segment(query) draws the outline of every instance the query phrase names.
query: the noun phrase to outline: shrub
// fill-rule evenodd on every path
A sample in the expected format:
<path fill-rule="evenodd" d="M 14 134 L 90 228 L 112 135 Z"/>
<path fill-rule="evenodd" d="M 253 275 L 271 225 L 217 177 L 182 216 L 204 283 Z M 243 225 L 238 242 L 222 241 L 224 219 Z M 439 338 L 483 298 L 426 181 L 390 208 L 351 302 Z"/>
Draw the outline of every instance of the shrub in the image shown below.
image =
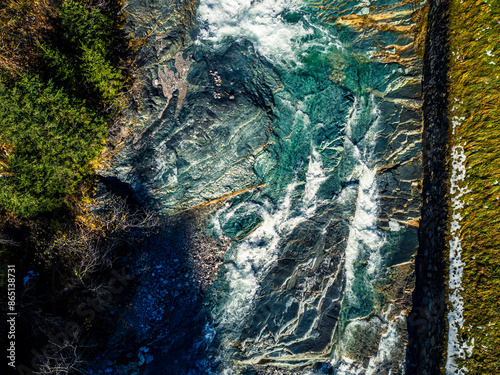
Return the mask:
<path fill-rule="evenodd" d="M 81 57 L 82 71 L 85 81 L 92 85 L 93 89 L 97 91 L 104 100 L 112 100 L 121 90 L 123 86 L 121 73 L 117 69 L 112 66 L 110 62 L 106 60 L 104 49 L 100 43 L 95 43 L 91 48 L 87 48 L 84 44 L 82 47 L 83 52 Z"/>
<path fill-rule="evenodd" d="M 4 81 L 0 83 L 0 143 L 8 143 L 14 152 L 6 156 L 5 166 L 0 171 L 4 176 L 0 178 L 0 206 L 22 217 L 33 216 L 59 207 L 64 204 L 64 199 L 67 195 L 75 193 L 77 184 L 92 172 L 91 163 L 102 149 L 106 130 L 105 121 L 85 106 L 85 102 L 72 101 L 62 89 L 56 89 L 51 81 L 45 84 L 37 77 L 25 77 L 15 83 Z"/>
<path fill-rule="evenodd" d="M 75 45 L 91 45 L 98 41 L 102 42 L 107 51 L 111 51 L 115 42 L 116 38 L 114 34 L 114 20 L 106 15 L 104 12 L 96 8 L 91 9 L 85 6 L 82 1 L 69 0 L 65 0 L 57 11 L 60 18 L 61 29 L 62 33 L 62 38 L 68 45 L 69 49 L 73 49 Z"/>
<path fill-rule="evenodd" d="M 117 94 L 123 89 L 124 76 L 117 67 L 120 43 L 126 44 L 120 33 L 121 18 L 118 14 L 117 2 L 94 4 L 85 0 L 38 0 L 8 0 L 0 9 L 0 208 L 21 217 L 32 217 L 65 205 L 68 196 L 75 193 L 79 184 L 92 173 L 92 163 L 102 149 L 105 139 L 107 116 L 103 116 L 104 109 L 109 108 Z"/>
<path fill-rule="evenodd" d="M 114 50 L 118 43 L 118 37 L 115 20 L 99 9 L 86 6 L 81 1 L 65 0 L 57 10 L 58 16 L 57 43 L 39 43 L 47 69 L 47 74 L 53 78 L 71 94 L 82 98 L 87 97 L 95 98 L 95 104 L 112 101 L 122 88 L 123 77 L 120 71 L 113 65 Z"/>

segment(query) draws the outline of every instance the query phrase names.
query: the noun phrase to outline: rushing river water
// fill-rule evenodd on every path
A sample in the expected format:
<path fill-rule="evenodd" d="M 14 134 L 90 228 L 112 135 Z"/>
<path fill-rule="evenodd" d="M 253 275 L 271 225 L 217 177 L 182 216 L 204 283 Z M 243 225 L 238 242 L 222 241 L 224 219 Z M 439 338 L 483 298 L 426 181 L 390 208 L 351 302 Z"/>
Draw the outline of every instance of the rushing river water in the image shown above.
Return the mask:
<path fill-rule="evenodd" d="M 163 60 L 157 43 L 158 58 L 145 76 L 164 91 L 150 91 L 148 100 L 156 104 L 138 118 L 146 125 L 129 149 L 147 149 L 141 157 L 129 160 L 116 167 L 116 175 L 147 195 L 159 210 L 170 214 L 238 191 L 213 212 L 204 231 L 210 237 L 231 242 L 216 280 L 205 298 L 207 320 L 203 334 L 194 345 L 202 350 L 193 373 L 233 374 L 264 370 L 270 366 L 299 373 L 374 374 L 402 373 L 404 367 L 405 319 L 410 307 L 413 278 L 412 256 L 416 250 L 416 220 L 419 214 L 420 144 L 419 59 L 412 46 L 411 21 L 411 3 L 382 4 L 365 2 L 344 4 L 329 0 L 320 4 L 301 0 L 201 0 L 194 19 L 198 29 L 192 43 L 169 52 L 175 63 Z M 156 41 L 164 38 L 167 31 L 157 32 Z M 177 94 L 165 88 L 170 84 L 179 90 Z M 388 47 L 381 54 L 380 45 Z"/>

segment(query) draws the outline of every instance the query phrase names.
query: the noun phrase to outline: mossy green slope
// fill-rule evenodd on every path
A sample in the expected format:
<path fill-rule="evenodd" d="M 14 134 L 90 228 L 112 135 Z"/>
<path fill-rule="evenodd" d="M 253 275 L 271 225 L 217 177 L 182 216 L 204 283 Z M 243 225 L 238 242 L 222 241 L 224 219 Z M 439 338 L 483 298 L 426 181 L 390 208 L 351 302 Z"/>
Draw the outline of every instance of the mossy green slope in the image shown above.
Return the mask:
<path fill-rule="evenodd" d="M 461 216 L 459 235 L 462 249 L 463 273 L 461 294 L 464 304 L 464 326 L 459 331 L 459 340 L 473 345 L 472 353 L 460 363 L 472 374 L 500 374 L 500 331 L 497 326 L 500 322 L 500 161 L 499 155 L 500 123 L 500 0 L 450 0 L 450 69 L 449 74 L 450 146 L 462 148 L 466 157 L 465 166 L 466 176 L 464 181 L 459 181 L 457 185 L 468 190 L 463 199 L 464 207 L 458 210 Z"/>

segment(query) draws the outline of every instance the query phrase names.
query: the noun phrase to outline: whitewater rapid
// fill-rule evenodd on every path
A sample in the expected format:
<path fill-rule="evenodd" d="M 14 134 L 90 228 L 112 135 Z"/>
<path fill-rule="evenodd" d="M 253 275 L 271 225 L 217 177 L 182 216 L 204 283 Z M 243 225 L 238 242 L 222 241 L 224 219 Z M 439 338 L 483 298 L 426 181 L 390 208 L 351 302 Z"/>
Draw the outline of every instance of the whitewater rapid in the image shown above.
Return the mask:
<path fill-rule="evenodd" d="M 300 184 L 295 177 L 286 188 L 286 193 L 276 206 L 266 200 L 262 202 L 243 202 L 236 205 L 227 204 L 213 216 L 212 223 L 218 236 L 225 236 L 221 227 L 238 212 L 254 213 L 262 218 L 262 222 L 246 237 L 232 246 L 225 259 L 225 269 L 220 281 L 226 285 L 225 296 L 217 308 L 213 310 L 213 316 L 216 326 L 220 329 L 233 332 L 237 336 L 239 332 L 238 327 L 252 311 L 254 307 L 254 298 L 260 287 L 260 282 L 275 262 L 279 253 L 281 242 L 298 226 L 303 222 L 312 217 L 322 202 L 317 199 L 316 194 L 326 178 L 323 168 L 321 158 L 317 151 L 312 148 L 307 169 L 305 185 L 302 194 L 298 190 Z M 230 341 L 234 335 L 229 335 L 226 339 Z M 293 199 L 300 195 L 302 199 Z"/>
<path fill-rule="evenodd" d="M 377 166 L 380 161 L 376 149 L 386 122 L 379 105 L 383 101 L 368 91 L 353 92 L 330 77 L 329 69 L 343 70 L 348 57 L 333 28 L 328 28 L 315 19 L 309 4 L 301 0 L 201 0 L 198 11 L 199 34 L 196 42 L 216 51 L 223 51 L 234 42 L 249 40 L 261 58 L 271 62 L 281 76 L 283 85 L 274 95 L 272 128 L 286 128 L 275 141 L 280 156 L 295 169 L 295 174 L 276 174 L 288 183 L 281 182 L 279 199 L 272 200 L 264 193 L 256 193 L 253 199 L 230 201 L 213 215 L 211 225 L 218 237 L 228 236 L 224 229 L 248 215 L 258 219 L 258 223 L 242 238 L 236 239 L 226 254 L 219 278 L 212 290 L 218 301 L 210 307 L 210 337 L 217 349 L 218 372 L 224 374 L 239 373 L 233 367 L 235 351 L 254 360 L 260 354 L 265 357 L 275 344 L 284 357 L 295 355 L 287 353 L 286 335 L 293 336 L 295 327 L 265 334 L 261 332 L 250 338 L 252 348 L 245 352 L 239 340 L 243 329 L 249 326 L 262 296 L 260 292 L 261 284 L 277 261 L 285 245 L 290 239 L 296 241 L 291 232 L 302 227 L 325 225 L 316 243 L 325 243 L 327 225 L 314 220 L 329 209 L 347 223 L 348 235 L 343 239 L 346 247 L 341 259 L 334 258 L 344 276 L 343 287 L 336 286 L 343 295 L 338 328 L 331 328 L 332 343 L 337 341 L 328 360 L 340 375 L 357 374 L 377 374 L 390 363 L 392 353 L 401 343 L 399 326 L 404 325 L 405 315 L 391 312 L 398 310 L 392 305 L 385 306 L 374 321 L 365 316 L 374 311 L 377 295 L 374 283 L 387 271 L 382 252 L 387 242 L 386 234 L 379 226 L 380 202 Z M 365 365 L 348 359 L 344 344 L 355 340 L 359 328 L 378 331 L 377 354 Z M 290 293 L 302 292 L 302 296 L 295 301 L 300 307 L 297 313 L 297 327 L 305 306 L 315 299 L 303 296 L 311 289 L 306 284 L 315 282 L 312 275 Z M 335 125 L 337 134 L 330 134 L 322 127 L 330 119 L 314 117 L 319 112 L 323 117 L 336 116 L 337 112 L 345 114 Z M 345 186 L 325 197 L 319 193 L 324 186 L 333 191 L 335 177 Z M 317 108 L 334 102 L 345 107 L 323 112 Z M 337 278 L 327 275 L 320 283 L 328 279 L 329 285 L 320 291 L 325 294 Z M 387 223 L 391 231 L 399 231 L 400 227 L 397 221 L 390 219 Z M 314 337 L 316 326 L 310 326 L 308 333 L 296 339 L 305 341 L 304 336 Z M 349 63 L 357 68 L 367 62 L 357 57 Z M 327 96 L 334 94 L 352 97 L 344 102 Z M 277 322 L 286 312 L 281 311 L 271 311 Z M 339 177 L 335 166 L 348 171 L 349 175 Z M 308 149 L 307 157 L 288 156 Z M 257 343 L 263 336 L 272 338 L 274 342 Z M 310 235 L 320 232 L 306 228 L 303 233 Z M 354 70 L 355 80 L 361 80 L 360 71 Z M 311 260 L 305 268 L 317 263 L 319 257 Z M 361 81 L 349 87 L 362 87 Z M 299 90 L 307 83 L 309 91 Z M 320 302 L 316 314 L 322 315 Z M 292 299 L 287 299 L 287 311 Z M 314 69 L 321 71 L 314 76 Z M 339 138 L 344 143 L 336 144 Z"/>
<path fill-rule="evenodd" d="M 384 269 L 383 265 L 382 248 L 386 242 L 386 237 L 377 225 L 380 208 L 375 149 L 381 126 L 381 113 L 373 95 L 356 99 L 347 121 L 346 132 L 346 149 L 350 150 L 356 164 L 350 179 L 359 181 L 357 192 L 356 209 L 350 224 L 350 229 L 346 247 L 344 264 L 346 283 L 342 305 L 347 315 L 350 309 L 362 309 L 362 305 L 367 296 L 375 294 L 373 282 L 380 276 Z M 395 305 L 390 304 L 386 312 L 379 319 L 357 318 L 348 321 L 339 334 L 339 344 L 331 363 L 338 375 L 352 375 L 361 374 L 374 375 L 383 373 L 384 369 L 391 360 L 392 353 L 401 343 L 400 333 L 397 328 L 397 324 L 404 324 L 406 318 L 402 313 L 392 318 L 388 317 Z M 360 329 L 368 331 L 374 327 L 383 332 L 378 343 L 377 355 L 371 358 L 367 367 L 353 361 L 344 355 L 344 351 L 346 344 L 356 339 L 356 332 Z M 364 142 L 359 142 L 354 138 L 357 128 L 365 121 L 370 123 L 364 137 Z M 365 271 L 362 275 L 355 270 L 361 262 L 366 264 Z"/>
<path fill-rule="evenodd" d="M 296 175 L 287 186 L 285 196 L 275 205 L 269 201 L 244 203 L 234 206 L 226 206 L 215 215 L 212 224 L 217 230 L 217 236 L 224 236 L 221 227 L 240 209 L 255 212 L 262 220 L 261 224 L 249 235 L 231 248 L 225 261 L 225 270 L 222 282 L 226 282 L 227 294 L 221 306 L 216 309 L 215 320 L 220 328 L 234 326 L 252 311 L 253 299 L 259 288 L 259 283 L 275 260 L 280 248 L 280 241 L 302 222 L 313 216 L 319 203 L 316 194 L 326 177 L 320 155 L 310 139 L 310 152 L 305 181 L 298 181 Z M 289 69 L 303 66 L 302 59 L 313 49 L 318 49 L 325 53 L 333 47 L 340 48 L 340 43 L 328 30 L 312 23 L 308 15 L 304 11 L 306 4 L 303 0 L 201 0 L 198 10 L 199 33 L 197 43 L 212 43 L 213 48 L 221 48 L 235 41 L 250 40 L 260 55 L 274 64 Z M 308 135 L 317 124 L 311 124 L 307 115 L 301 111 L 302 106 L 281 99 L 282 105 L 289 107 L 295 112 L 295 121 L 298 127 L 306 127 Z M 304 183 L 304 192 L 298 192 L 297 187 Z M 299 201 L 293 199 L 298 193 L 303 195 Z"/>
<path fill-rule="evenodd" d="M 383 234 L 377 227 L 377 221 L 379 210 L 378 188 L 376 179 L 377 169 L 374 165 L 374 151 L 380 124 L 380 111 L 374 102 L 373 94 L 369 99 L 365 98 L 355 101 L 352 113 L 349 117 L 346 128 L 346 140 L 349 144 L 349 149 L 353 150 L 352 155 L 357 165 L 350 179 L 359 181 L 355 215 L 350 224 L 350 231 L 345 252 L 346 287 L 345 291 L 346 297 L 351 305 L 359 305 L 359 296 L 353 284 L 356 278 L 354 269 L 356 261 L 367 261 L 368 265 L 365 283 L 370 287 L 370 281 L 381 268 L 381 257 L 380 250 L 385 241 Z M 360 148 L 353 140 L 353 128 L 359 124 L 361 114 L 366 114 L 363 107 L 369 107 L 368 113 L 371 118 L 371 124 L 364 138 L 364 147 Z"/>
<path fill-rule="evenodd" d="M 313 23 L 308 15 L 304 12 L 305 2 L 300 0 L 201 0 L 198 10 L 198 20 L 200 29 L 198 38 L 198 42 L 212 42 L 216 47 L 223 45 L 229 41 L 240 41 L 244 39 L 250 40 L 260 54 L 275 64 L 287 69 L 291 69 L 303 66 L 302 59 L 310 49 L 319 49 L 325 53 L 333 47 L 341 48 L 340 42 L 327 30 L 319 25 Z"/>

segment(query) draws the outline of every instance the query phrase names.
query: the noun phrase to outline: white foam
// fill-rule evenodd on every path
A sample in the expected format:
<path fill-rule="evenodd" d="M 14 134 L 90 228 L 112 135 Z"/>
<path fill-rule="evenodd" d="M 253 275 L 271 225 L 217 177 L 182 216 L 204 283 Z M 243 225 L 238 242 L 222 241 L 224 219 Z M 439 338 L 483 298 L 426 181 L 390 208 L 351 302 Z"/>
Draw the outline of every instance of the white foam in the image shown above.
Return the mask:
<path fill-rule="evenodd" d="M 224 346 L 231 347 L 230 343 L 238 333 L 248 315 L 253 311 L 255 297 L 260 287 L 260 283 L 275 262 L 279 252 L 282 238 L 286 238 L 296 227 L 314 215 L 317 209 L 323 202 L 318 200 L 316 194 L 327 177 L 323 169 L 322 157 L 311 142 L 311 152 L 305 179 L 304 190 L 300 198 L 298 188 L 300 184 L 296 177 L 287 185 L 285 194 L 276 205 L 266 201 L 262 203 L 252 202 L 244 202 L 234 206 L 228 205 L 217 212 L 213 219 L 213 227 L 219 235 L 224 235 L 224 225 L 232 216 L 240 214 L 242 210 L 257 213 L 263 220 L 261 224 L 245 238 L 239 242 L 234 243 L 225 258 L 226 273 L 222 277 L 229 289 L 223 291 L 224 299 L 212 314 L 217 332 L 221 333 L 221 340 Z M 230 352 L 220 351 L 221 362 L 225 363 Z M 222 374 L 232 374 L 232 368 L 228 367 L 222 370 Z"/>
<path fill-rule="evenodd" d="M 234 245 L 225 261 L 227 272 L 225 276 L 230 288 L 226 304 L 220 309 L 219 323 L 231 325 L 245 317 L 252 307 L 252 302 L 261 280 L 275 260 L 279 249 L 280 239 L 288 234 L 302 222 L 314 215 L 319 203 L 316 194 L 322 183 L 327 179 L 322 166 L 321 156 L 313 147 L 310 156 L 304 192 L 302 198 L 294 204 L 292 197 L 295 193 L 299 182 L 295 179 L 287 186 L 286 193 L 275 208 L 269 201 L 262 204 L 246 202 L 234 207 L 227 206 L 215 214 L 212 223 L 218 235 L 224 235 L 221 225 L 221 221 L 228 221 L 243 204 L 246 212 L 255 212 L 263 218 L 261 225 L 242 241 Z"/>
<path fill-rule="evenodd" d="M 389 227 L 390 231 L 397 231 L 401 230 L 401 226 L 396 220 L 392 219 L 390 219 L 389 222 Z"/>
<path fill-rule="evenodd" d="M 373 288 L 370 280 L 375 280 L 383 266 L 381 250 L 386 241 L 384 233 L 378 229 L 377 224 L 379 209 L 379 194 L 376 177 L 377 172 L 373 162 L 375 157 L 375 147 L 380 125 L 380 112 L 373 96 L 368 99 L 357 99 L 349 116 L 346 127 L 346 142 L 351 144 L 346 149 L 353 150 L 352 155 L 357 165 L 350 179 L 359 179 L 355 214 L 350 224 L 350 229 L 345 254 L 345 270 L 346 284 L 343 303 L 347 303 L 351 306 L 356 306 L 361 304 L 356 293 L 354 282 L 360 276 L 355 274 L 355 262 L 368 259 L 364 283 L 367 289 Z M 371 359 L 367 366 L 343 356 L 343 346 L 339 347 L 332 362 L 336 375 L 379 374 L 393 358 L 393 353 L 401 344 L 401 340 L 398 325 L 404 317 L 403 312 L 390 322 L 388 318 L 390 311 L 394 307 L 390 306 L 380 321 L 367 321 L 363 318 L 350 321 L 343 332 L 339 342 L 346 343 L 353 339 L 353 330 L 361 325 L 367 325 L 363 330 L 369 330 L 370 325 L 379 324 L 384 332 L 379 342 L 377 356 Z M 364 120 L 369 120 L 371 124 L 365 135 L 364 142 L 354 142 L 353 137 L 355 127 L 360 125 Z M 400 225 L 394 220 L 389 220 L 389 228 L 394 231 L 400 230 Z M 368 114 L 369 119 L 364 118 Z"/>
<path fill-rule="evenodd" d="M 312 146 L 311 155 L 309 156 L 309 160 L 308 169 L 306 175 L 306 181 L 303 198 L 302 198 L 306 216 L 309 217 L 316 211 L 318 201 L 317 197 L 317 193 L 320 187 L 327 177 L 323 169 L 323 165 L 320 154 L 316 151 L 314 146 Z"/>
<path fill-rule="evenodd" d="M 340 47 L 340 43 L 332 37 L 330 33 L 318 25 L 312 25 L 304 15 L 298 22 L 292 23 L 286 21 L 281 14 L 285 12 L 300 12 L 305 5 L 303 1 L 297 0 L 201 0 L 198 9 L 198 18 L 200 26 L 199 40 L 207 40 L 219 45 L 227 38 L 234 40 L 248 39 L 252 41 L 259 53 L 275 63 L 290 68 L 302 65 L 300 61 L 301 54 L 309 48 L 314 47 L 324 51 L 333 46 Z"/>
<path fill-rule="evenodd" d="M 378 348 L 377 355 L 371 358 L 370 359 L 366 373 L 366 375 L 376 375 L 381 373 L 383 368 L 387 368 L 392 362 L 393 352 L 402 346 L 401 337 L 398 325 L 404 326 L 406 319 L 405 315 L 402 312 L 387 324 L 386 323 L 387 330 L 381 337 Z M 389 305 L 389 309 L 393 308 Z"/>
<path fill-rule="evenodd" d="M 460 222 L 462 218 L 460 210 L 464 208 L 465 203 L 463 197 L 471 191 L 466 183 L 466 168 L 465 164 L 466 158 L 464 147 L 460 144 L 453 147 L 451 155 L 452 159 L 452 171 L 450 179 L 450 190 L 452 211 L 450 229 L 451 238 L 449 242 L 449 281 L 448 281 L 450 309 L 447 316 L 448 320 L 448 337 L 447 350 L 446 375 L 461 375 L 467 372 L 467 368 L 458 364 L 456 360 L 466 358 L 467 355 L 471 355 L 474 344 L 473 339 L 469 342 L 459 340 L 459 329 L 463 329 L 464 325 L 464 317 L 463 319 L 464 306 L 463 299 L 460 293 L 463 289 L 462 286 L 463 268 L 465 264 L 461 257 L 462 250 L 460 238 L 460 233 L 461 227 Z M 459 126 L 462 119 L 455 116 L 456 126 Z"/>
<path fill-rule="evenodd" d="M 359 177 L 358 194 L 355 213 L 350 225 L 349 235 L 345 252 L 345 264 L 346 286 L 345 292 L 351 304 L 355 305 L 358 301 L 353 286 L 355 278 L 355 264 L 362 256 L 366 256 L 365 251 L 369 251 L 367 277 L 371 279 L 375 272 L 380 269 L 381 259 L 380 250 L 385 241 L 385 237 L 377 228 L 377 221 L 379 208 L 378 201 L 378 189 L 376 179 L 377 171 L 375 167 L 370 168 L 369 165 L 373 156 L 380 115 L 374 103 L 375 98 L 371 97 L 368 105 L 373 105 L 374 109 L 371 113 L 373 120 L 371 125 L 365 136 L 364 148 L 360 150 L 357 145 L 351 144 L 355 151 L 354 156 L 358 164 L 353 173 L 353 178 Z M 365 105 L 364 98 L 362 102 L 356 100 L 346 126 L 346 142 L 352 142 L 353 127 L 359 119 Z"/>
<path fill-rule="evenodd" d="M 263 219 L 262 224 L 243 240 L 233 245 L 225 261 L 225 265 L 227 272 L 224 278 L 229 283 L 229 290 L 225 293 L 227 297 L 215 317 L 219 325 L 230 327 L 239 326 L 238 322 L 242 321 L 252 309 L 252 301 L 259 287 L 260 281 L 267 272 L 270 266 L 275 262 L 279 247 L 281 236 L 288 233 L 297 225 L 297 220 L 290 220 L 292 201 L 291 197 L 298 183 L 294 180 L 287 187 L 286 193 L 275 208 L 269 201 L 262 204 L 244 202 L 245 209 L 258 212 Z M 230 212 L 219 214 L 214 217 L 216 221 L 229 218 L 241 205 L 235 207 L 230 208 Z M 220 222 L 214 226 L 220 228 Z"/>
<path fill-rule="evenodd" d="M 401 338 L 401 330 L 397 327 L 404 327 L 406 324 L 405 310 L 390 320 L 389 315 L 397 306 L 390 304 L 384 314 L 379 318 L 368 321 L 361 319 L 351 321 L 346 328 L 342 342 L 346 342 L 350 340 L 358 340 L 357 333 L 361 330 L 367 332 L 371 328 L 382 333 L 379 343 L 376 356 L 371 357 L 366 367 L 361 363 L 348 358 L 342 355 L 341 351 L 337 351 L 332 362 L 334 365 L 336 375 L 376 375 L 386 373 L 388 367 L 393 363 L 394 353 L 400 350 L 403 344 Z M 388 374 L 393 374 L 390 370 Z"/>

